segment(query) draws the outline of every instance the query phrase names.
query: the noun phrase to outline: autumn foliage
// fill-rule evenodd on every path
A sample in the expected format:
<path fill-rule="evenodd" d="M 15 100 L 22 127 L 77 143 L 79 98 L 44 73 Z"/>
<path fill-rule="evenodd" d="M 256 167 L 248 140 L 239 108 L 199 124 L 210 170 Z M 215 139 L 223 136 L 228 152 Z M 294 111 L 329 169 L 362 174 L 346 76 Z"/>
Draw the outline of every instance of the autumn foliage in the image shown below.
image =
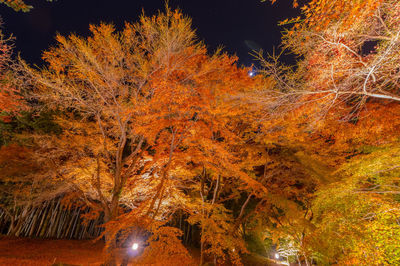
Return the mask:
<path fill-rule="evenodd" d="M 26 108 L 27 107 L 23 101 L 20 90 L 16 86 L 18 78 L 13 74 L 13 65 L 14 63 L 12 59 L 12 39 L 8 38 L 7 40 L 1 31 L 0 34 L 0 112 L 3 120 L 9 120 L 9 116 L 15 114 L 16 112 Z"/>
<path fill-rule="evenodd" d="M 153 16 L 142 15 L 136 23 L 126 23 L 121 30 L 110 24 L 91 25 L 89 37 L 57 35 L 57 44 L 43 53 L 44 67 L 32 67 L 22 61 L 11 67 L 9 42 L 2 41 L 1 78 L 28 89 L 29 115 L 17 107 L 22 99 L 13 89 L 1 90 L 0 108 L 13 119 L 0 124 L 9 137 L 0 150 L 1 188 L 9 192 L 2 196 L 2 209 L 9 218 L 11 228 L 17 228 L 34 207 L 60 196 L 68 206 L 84 206 L 92 211 L 84 215 L 86 220 L 104 218 L 103 231 L 98 240 L 105 239 L 105 265 L 115 265 L 117 248 L 126 248 L 134 242 L 140 243 L 140 249 L 135 257 L 125 256 L 121 262 L 163 265 L 205 263 L 242 265 L 246 255 L 255 252 L 264 255 L 277 252 L 289 262 L 324 265 L 397 265 L 400 260 L 399 152 L 400 112 L 399 98 L 400 4 L 395 0 L 367 1 L 311 1 L 302 6 L 300 17 L 283 21 L 282 47 L 298 57 L 295 65 L 285 65 L 276 54 L 267 56 L 257 53 L 261 67 L 253 78 L 248 75 L 250 69 L 238 66 L 237 58 L 219 50 L 210 53 L 204 43 L 198 40 L 189 18 L 169 8 Z M 189 244 L 200 250 L 199 258 L 194 258 L 187 248 Z"/>
<path fill-rule="evenodd" d="M 209 56 L 203 43 L 197 41 L 189 20 L 178 11 L 171 11 L 167 9 L 167 13 L 151 17 L 142 16 L 138 23 L 125 25 L 123 31 L 117 32 L 112 25 L 91 26 L 92 37 L 84 38 L 73 35 L 67 37 L 57 36 L 58 44 L 42 55 L 48 66 L 41 70 L 28 69 L 27 73 L 34 81 L 37 88 L 33 95 L 50 108 L 61 112 L 57 121 L 64 133 L 57 136 L 38 136 L 36 140 L 39 145 L 37 152 L 52 165 L 48 178 L 56 178 L 61 182 L 70 182 L 73 190 L 89 205 L 104 212 L 107 225 L 105 234 L 111 259 L 117 233 L 133 225 L 138 221 L 142 222 L 137 226 L 159 235 L 166 230 L 150 230 L 152 223 L 165 220 L 181 208 L 192 213 L 205 211 L 202 201 L 193 201 L 188 196 L 199 189 L 193 184 L 205 168 L 212 174 L 212 178 L 234 179 L 240 186 L 256 188 L 257 182 L 239 167 L 240 157 L 235 147 L 240 137 L 234 129 L 232 117 L 239 116 L 243 111 L 234 108 L 234 96 L 243 93 L 256 84 L 247 74 L 248 70 L 235 66 L 236 58 L 219 51 Z M 222 260 L 226 259 L 222 249 L 232 249 L 223 245 L 217 255 Z M 131 209 L 130 214 L 119 217 L 124 213 L 121 204 Z M 198 221 L 202 227 L 204 220 Z M 156 240 L 163 236 L 157 235 Z"/>

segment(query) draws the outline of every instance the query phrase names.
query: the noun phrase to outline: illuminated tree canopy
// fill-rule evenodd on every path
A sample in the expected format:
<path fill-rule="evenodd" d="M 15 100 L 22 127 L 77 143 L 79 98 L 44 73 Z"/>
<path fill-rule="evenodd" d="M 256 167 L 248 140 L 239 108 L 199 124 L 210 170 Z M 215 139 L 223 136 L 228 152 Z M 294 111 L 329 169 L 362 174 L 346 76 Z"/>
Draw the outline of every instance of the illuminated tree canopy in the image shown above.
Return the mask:
<path fill-rule="evenodd" d="M 306 265 L 396 265 L 400 263 L 400 162 L 400 3 L 394 0 L 348 1 L 311 0 L 300 6 L 301 16 L 280 21 L 283 32 L 280 52 L 268 55 L 256 50 L 259 68 L 240 66 L 237 58 L 219 49 L 211 53 L 204 42 L 199 40 L 190 18 L 168 7 L 152 16 L 141 15 L 137 21 L 127 23 L 120 29 L 109 23 L 90 25 L 88 37 L 73 34 L 56 36 L 56 44 L 43 52 L 43 66 L 31 66 L 22 59 L 12 57 L 13 39 L 0 38 L 0 186 L 1 196 L 0 207 L 9 235 L 19 236 L 26 232 L 56 232 L 64 228 L 60 217 L 81 216 L 83 225 L 95 221 L 102 224 L 98 239 L 105 239 L 105 265 L 116 265 L 117 259 L 127 263 L 164 265 L 205 263 L 243 265 L 256 253 L 267 261 L 278 260 Z M 117 250 L 142 238 L 140 256 L 119 258 Z M 31 7 L 20 1 L 1 1 L 18 11 L 28 11 Z M 295 64 L 285 64 L 279 57 L 287 53 L 295 56 Z M 198 259 L 191 251 L 198 248 Z"/>

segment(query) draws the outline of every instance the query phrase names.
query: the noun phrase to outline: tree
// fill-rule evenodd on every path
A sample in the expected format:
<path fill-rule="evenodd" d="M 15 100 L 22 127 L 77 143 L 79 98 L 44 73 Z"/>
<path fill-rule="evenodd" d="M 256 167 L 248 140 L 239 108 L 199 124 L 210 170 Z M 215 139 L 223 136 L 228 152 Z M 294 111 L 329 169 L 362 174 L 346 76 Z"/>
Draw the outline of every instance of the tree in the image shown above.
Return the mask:
<path fill-rule="evenodd" d="M 223 203 L 228 199 L 235 195 L 238 191 L 232 192 L 235 188 L 239 191 L 247 191 L 244 189 L 240 189 L 240 184 L 233 179 L 226 176 L 222 176 L 222 172 L 207 171 L 206 167 L 198 177 L 198 181 L 194 186 L 192 200 L 194 207 L 191 211 L 188 220 L 190 224 L 199 226 L 201 231 L 200 234 L 200 264 L 204 264 L 206 255 L 214 259 L 214 264 L 220 263 L 229 262 L 235 265 L 242 265 L 240 255 L 247 252 L 243 239 L 237 229 L 236 224 L 236 220 L 232 211 Z"/>
<path fill-rule="evenodd" d="M 398 89 L 398 54 L 400 45 L 398 28 L 399 18 L 397 13 L 400 8 L 398 1 L 311 1 L 303 6 L 301 17 L 283 21 L 282 25 L 289 25 L 283 36 L 283 47 L 302 58 L 298 63 L 295 72 L 282 65 L 277 61 L 264 61 L 267 73 L 275 78 L 278 91 L 277 97 L 292 99 L 299 96 L 306 103 L 317 101 L 326 114 L 335 105 L 349 109 L 351 114 L 356 114 L 365 103 L 372 99 L 394 101 L 400 101 Z M 279 74 L 279 78 L 274 74 Z"/>
<path fill-rule="evenodd" d="M 396 1 L 311 1 L 302 7 L 303 17 L 282 21 L 289 28 L 284 32 L 283 46 L 300 57 L 296 66 L 280 64 L 279 56 L 272 55 L 265 60 L 260 53 L 265 73 L 272 82 L 263 93 L 264 107 L 267 112 L 267 130 L 277 135 L 286 146 L 296 138 L 300 147 L 315 159 L 322 160 L 334 169 L 348 169 L 346 174 L 340 171 L 322 174 L 323 183 L 313 182 L 317 187 L 307 197 L 300 196 L 299 201 L 308 203 L 309 218 L 306 224 L 284 208 L 279 208 L 278 213 L 279 222 L 284 221 L 284 225 L 271 231 L 281 233 L 283 238 L 294 240 L 298 250 L 323 263 L 378 264 L 395 263 L 399 255 L 390 248 L 396 249 L 398 225 L 394 218 L 398 215 L 397 201 L 386 191 L 362 191 L 366 189 L 380 190 L 390 187 L 397 191 L 397 187 L 391 179 L 381 179 L 378 185 L 373 173 L 378 169 L 377 165 L 366 163 L 362 165 L 349 164 L 349 159 L 360 162 L 369 159 L 362 154 L 371 153 L 370 149 L 380 149 L 386 145 L 397 145 L 398 133 L 397 113 L 399 98 L 397 64 L 399 44 L 398 39 L 398 12 L 400 7 Z M 385 148 L 385 152 L 370 154 L 379 165 L 394 155 Z M 354 177 L 356 171 L 367 175 Z M 397 167 L 388 163 L 384 168 Z"/>
<path fill-rule="evenodd" d="M 126 24 L 123 32 L 116 32 L 112 25 L 90 26 L 92 36 L 86 39 L 72 34 L 68 37 L 57 36 L 58 45 L 45 52 L 43 57 L 48 67 L 40 70 L 27 69 L 27 75 L 31 77 L 36 87 L 35 96 L 49 107 L 60 110 L 62 114 L 57 121 L 63 130 L 62 136 L 41 138 L 37 140 L 42 148 L 40 152 L 52 166 L 49 175 L 70 183 L 85 202 L 94 208 L 104 211 L 107 228 L 105 235 L 108 246 L 109 263 L 113 264 L 115 237 L 122 229 L 137 228 L 135 221 L 148 221 L 165 220 L 177 209 L 190 206 L 184 190 L 203 167 L 232 176 L 238 176 L 242 183 L 256 185 L 255 181 L 235 166 L 234 154 L 228 145 L 238 139 L 230 128 L 229 119 L 232 114 L 227 112 L 232 96 L 249 88 L 252 80 L 247 74 L 248 70 L 238 68 L 235 64 L 236 59 L 218 51 L 212 55 L 208 55 L 204 44 L 197 41 L 190 20 L 177 11 L 173 12 L 167 8 L 166 13 L 151 17 L 142 16 L 137 24 Z M 132 211 L 123 216 L 122 204 Z"/>

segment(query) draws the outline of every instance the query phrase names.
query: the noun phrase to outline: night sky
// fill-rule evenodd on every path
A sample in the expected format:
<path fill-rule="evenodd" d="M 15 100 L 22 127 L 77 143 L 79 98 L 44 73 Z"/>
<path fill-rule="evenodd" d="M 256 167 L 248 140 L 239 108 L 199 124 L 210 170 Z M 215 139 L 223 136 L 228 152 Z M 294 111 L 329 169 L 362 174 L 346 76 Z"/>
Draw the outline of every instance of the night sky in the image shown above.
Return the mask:
<path fill-rule="evenodd" d="M 64 35 L 74 32 L 87 37 L 89 24 L 97 24 L 101 22 L 113 22 L 120 30 L 125 21 L 136 21 L 143 9 L 147 15 L 154 15 L 159 9 L 164 10 L 164 0 L 59 0 L 50 3 L 43 0 L 27 1 L 35 7 L 28 13 L 16 12 L 4 5 L 0 5 L 0 16 L 2 17 L 6 34 L 13 34 L 16 39 L 16 51 L 20 52 L 24 59 L 33 64 L 41 64 L 41 52 L 55 43 L 54 36 L 58 32 Z M 272 6 L 268 1 L 263 3 L 259 0 L 170 0 L 170 6 L 174 8 L 179 7 L 184 13 L 193 19 L 193 26 L 197 29 L 198 37 L 205 42 L 209 49 L 213 50 L 221 44 L 228 52 L 239 56 L 241 64 L 249 66 L 254 62 L 252 56 L 248 54 L 253 49 L 262 49 L 270 52 L 274 46 L 278 46 L 280 42 L 280 32 L 282 28 L 277 25 L 278 21 L 295 16 L 298 11 L 292 8 L 290 0 L 281 0 Z"/>

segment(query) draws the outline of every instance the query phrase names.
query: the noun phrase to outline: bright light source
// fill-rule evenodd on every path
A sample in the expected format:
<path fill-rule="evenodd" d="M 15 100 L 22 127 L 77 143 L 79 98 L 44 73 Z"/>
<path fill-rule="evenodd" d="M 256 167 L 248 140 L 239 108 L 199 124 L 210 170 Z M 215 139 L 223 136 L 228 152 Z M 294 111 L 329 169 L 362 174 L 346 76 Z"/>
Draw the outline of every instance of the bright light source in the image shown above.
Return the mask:
<path fill-rule="evenodd" d="M 249 74 L 250 77 L 252 77 L 256 74 L 255 73 L 254 71 L 250 71 Z"/>
<path fill-rule="evenodd" d="M 138 243 L 134 243 L 132 246 L 132 250 L 137 250 L 139 246 L 139 244 Z"/>
<path fill-rule="evenodd" d="M 277 259 L 281 258 L 280 257 L 279 253 L 275 253 L 275 258 Z"/>

